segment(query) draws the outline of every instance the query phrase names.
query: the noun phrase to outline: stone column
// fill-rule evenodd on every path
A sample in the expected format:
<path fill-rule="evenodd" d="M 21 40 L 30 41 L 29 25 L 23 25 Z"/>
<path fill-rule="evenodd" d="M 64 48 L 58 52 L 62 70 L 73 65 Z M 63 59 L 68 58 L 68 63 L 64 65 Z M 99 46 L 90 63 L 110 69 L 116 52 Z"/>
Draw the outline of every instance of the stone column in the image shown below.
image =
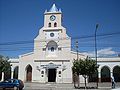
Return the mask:
<path fill-rule="evenodd" d="M 111 78 L 112 76 L 113 78 L 113 72 L 110 72 L 110 80 Z"/>
<path fill-rule="evenodd" d="M 101 82 L 101 72 L 98 72 L 98 82 Z"/>
<path fill-rule="evenodd" d="M 13 79 L 14 69 L 15 68 L 11 67 L 11 79 Z"/>
<path fill-rule="evenodd" d="M 111 72 L 110 75 L 111 78 L 113 76 L 113 72 Z"/>
<path fill-rule="evenodd" d="M 2 76 L 1 81 L 4 81 L 4 72 L 2 72 Z"/>

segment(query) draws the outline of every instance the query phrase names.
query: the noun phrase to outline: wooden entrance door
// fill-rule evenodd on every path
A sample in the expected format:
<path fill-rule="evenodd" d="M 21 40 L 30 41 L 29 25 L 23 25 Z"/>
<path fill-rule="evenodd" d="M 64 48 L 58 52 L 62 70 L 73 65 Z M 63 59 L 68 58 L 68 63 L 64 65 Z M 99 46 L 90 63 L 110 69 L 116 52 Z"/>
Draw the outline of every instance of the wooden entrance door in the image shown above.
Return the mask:
<path fill-rule="evenodd" d="M 49 69 L 48 72 L 48 82 L 55 82 L 56 80 L 56 69 Z"/>
<path fill-rule="evenodd" d="M 32 80 L 32 69 L 31 65 L 28 65 L 26 69 L 26 80 L 27 82 L 31 82 Z"/>

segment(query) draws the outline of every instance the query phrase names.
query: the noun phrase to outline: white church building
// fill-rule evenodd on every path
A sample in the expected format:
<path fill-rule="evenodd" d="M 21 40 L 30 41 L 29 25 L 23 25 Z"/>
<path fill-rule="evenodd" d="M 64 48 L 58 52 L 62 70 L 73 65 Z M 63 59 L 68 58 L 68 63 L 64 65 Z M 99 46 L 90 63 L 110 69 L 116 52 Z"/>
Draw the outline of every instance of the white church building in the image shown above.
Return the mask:
<path fill-rule="evenodd" d="M 34 47 L 33 52 L 25 53 L 27 54 L 20 55 L 18 59 L 10 59 L 12 65 L 11 76 L 13 79 L 14 77 L 14 73 L 17 67 L 18 71 L 18 78 L 24 81 L 25 82 L 27 81 L 32 82 L 36 82 L 45 83 L 49 82 L 64 83 L 72 83 L 73 81 L 72 70 L 73 60 L 77 58 L 77 53 L 71 50 L 71 37 L 68 36 L 66 32 L 66 28 L 62 26 L 62 13 L 61 9 L 58 9 L 54 3 L 50 10 L 46 10 L 44 14 L 44 23 L 43 27 L 39 30 L 38 36 L 34 39 Z M 118 57 L 114 58 L 98 58 L 98 63 L 100 66 L 98 69 L 98 75 L 99 81 L 104 82 L 110 81 L 110 77 L 113 76 L 115 77 L 115 80 L 120 81 L 120 58 Z M 79 52 L 79 58 L 86 58 L 86 55 L 80 54 Z M 90 81 L 94 81 L 94 75 L 92 75 Z M 79 79 L 82 80 L 82 77 Z"/>
<path fill-rule="evenodd" d="M 19 56 L 18 62 L 16 62 L 16 60 L 12 60 L 14 61 L 18 64 L 19 70 L 18 74 L 18 78 L 24 81 L 40 82 L 43 83 L 49 82 L 64 83 L 72 83 L 72 68 L 71 70 L 73 59 L 76 58 L 76 52 L 71 51 L 71 37 L 68 36 L 66 32 L 66 27 L 65 29 L 62 25 L 62 14 L 61 9 L 57 9 L 57 8 L 54 3 L 53 5 L 49 11 L 45 11 L 44 16 L 44 26 L 39 30 L 39 34 L 38 35 L 34 40 L 34 48 L 33 52 L 27 53 Z M 84 55 L 80 55 L 80 58 L 86 57 Z M 13 69 L 14 69 L 14 65 L 13 65 Z M 14 63 L 13 63 L 11 64 L 16 64 Z"/>

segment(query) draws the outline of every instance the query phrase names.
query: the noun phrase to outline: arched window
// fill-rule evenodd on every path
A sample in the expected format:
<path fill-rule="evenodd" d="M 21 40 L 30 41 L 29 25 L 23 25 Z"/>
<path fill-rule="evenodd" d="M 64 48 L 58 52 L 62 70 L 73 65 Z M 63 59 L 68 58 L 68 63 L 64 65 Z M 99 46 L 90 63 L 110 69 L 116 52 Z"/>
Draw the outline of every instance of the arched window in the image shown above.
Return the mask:
<path fill-rule="evenodd" d="M 51 23 L 50 24 L 49 22 L 48 27 L 51 27 Z"/>
<path fill-rule="evenodd" d="M 54 51 L 56 50 L 58 46 L 56 42 L 54 41 L 49 41 L 47 45 L 47 47 L 48 51 L 52 52 L 56 52 Z"/>
<path fill-rule="evenodd" d="M 61 74 L 61 71 L 59 71 L 59 74 Z"/>
<path fill-rule="evenodd" d="M 55 27 L 57 27 L 57 23 L 55 21 L 54 26 Z"/>
<path fill-rule="evenodd" d="M 54 52 L 54 47 L 51 47 L 51 52 Z"/>
<path fill-rule="evenodd" d="M 41 71 L 41 74 L 44 74 L 44 71 Z"/>

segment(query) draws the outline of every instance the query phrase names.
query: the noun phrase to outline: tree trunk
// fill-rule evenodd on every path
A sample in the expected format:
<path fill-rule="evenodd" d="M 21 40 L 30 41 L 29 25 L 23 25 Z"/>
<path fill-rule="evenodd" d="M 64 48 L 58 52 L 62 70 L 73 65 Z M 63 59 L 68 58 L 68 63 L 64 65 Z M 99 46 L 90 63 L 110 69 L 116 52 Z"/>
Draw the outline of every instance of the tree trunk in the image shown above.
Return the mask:
<path fill-rule="evenodd" d="M 79 75 L 77 75 L 78 81 L 78 89 L 80 86 Z"/>
<path fill-rule="evenodd" d="M 85 78 L 85 90 L 86 88 L 86 76 Z"/>
<path fill-rule="evenodd" d="M 74 88 L 76 88 L 76 76 L 74 72 L 73 74 L 73 78 Z"/>
<path fill-rule="evenodd" d="M 73 81 L 74 85 L 74 89 L 76 87 L 75 82 L 76 81 Z"/>
<path fill-rule="evenodd" d="M 83 75 L 85 83 L 85 90 L 87 86 L 86 82 L 87 76 L 85 75 Z"/>

